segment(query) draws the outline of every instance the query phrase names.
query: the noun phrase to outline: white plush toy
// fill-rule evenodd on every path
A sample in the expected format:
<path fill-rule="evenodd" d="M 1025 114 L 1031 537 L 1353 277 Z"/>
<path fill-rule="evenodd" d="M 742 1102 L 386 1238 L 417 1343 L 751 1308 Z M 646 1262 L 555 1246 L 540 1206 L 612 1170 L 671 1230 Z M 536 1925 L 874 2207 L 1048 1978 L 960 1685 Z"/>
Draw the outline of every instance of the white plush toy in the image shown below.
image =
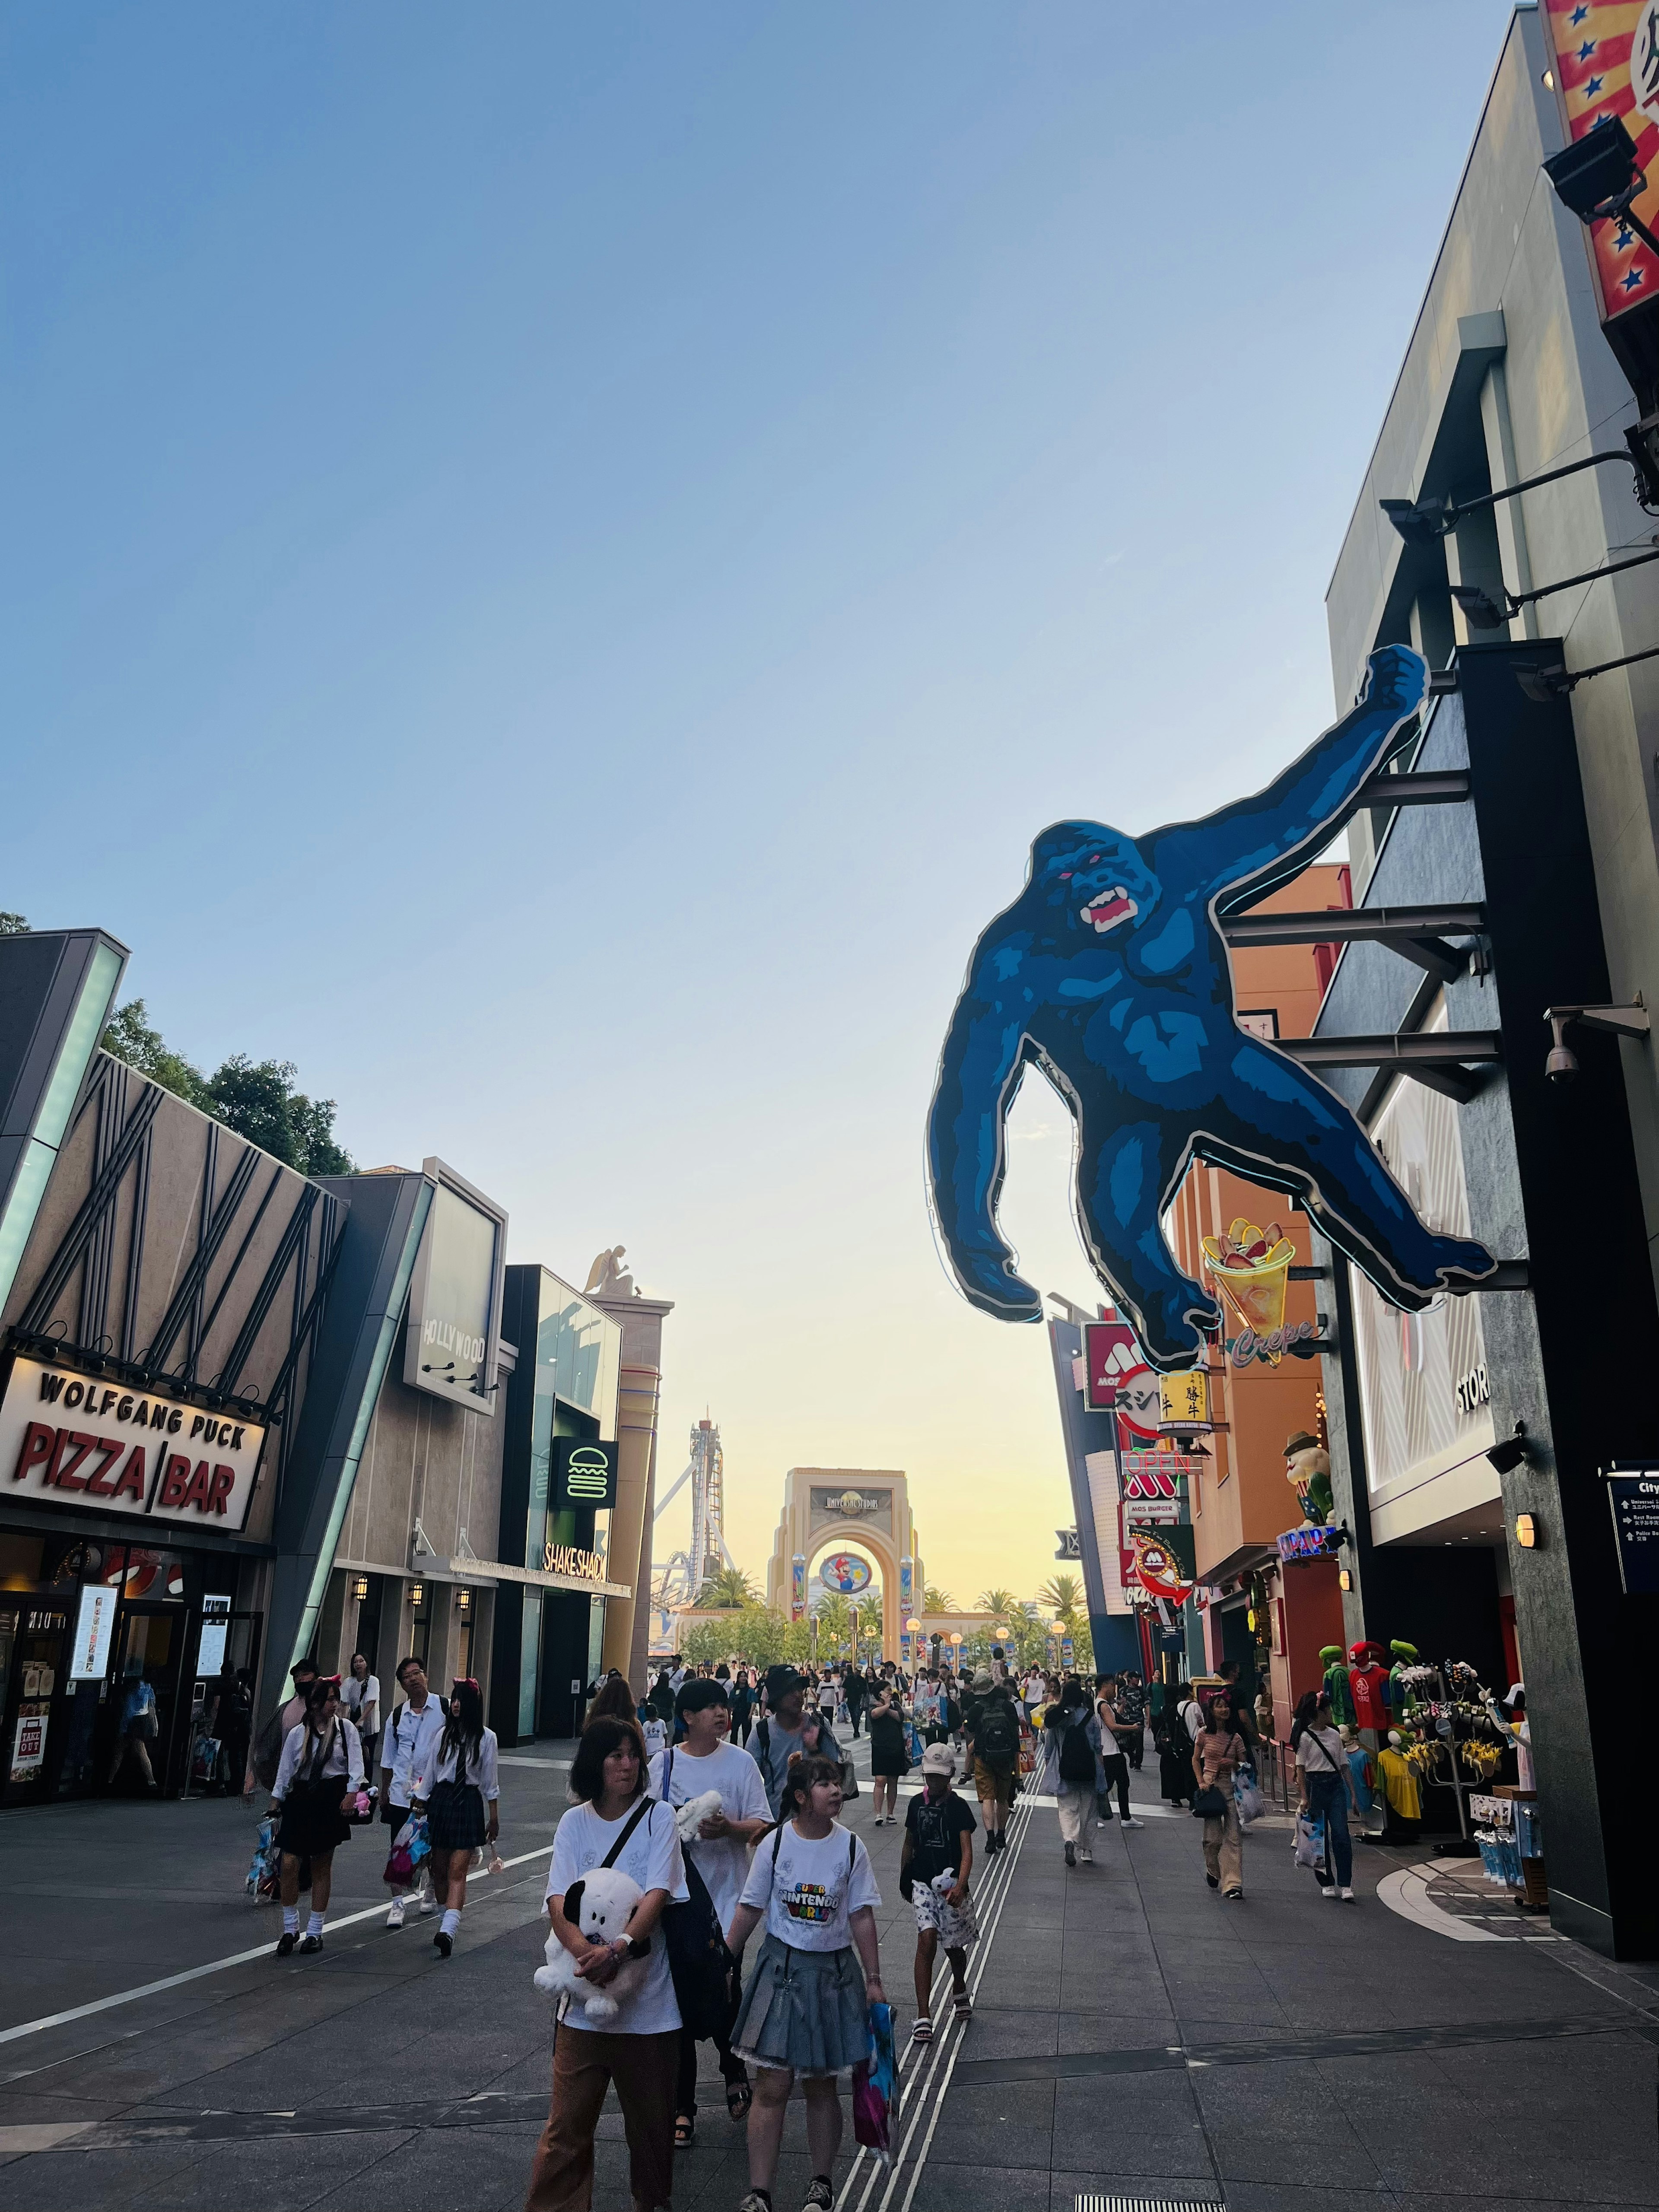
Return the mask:
<path fill-rule="evenodd" d="M 550 1996 L 568 1995 L 583 2008 L 588 2026 L 597 2027 L 617 2017 L 621 2002 L 640 1984 L 648 1970 L 648 1959 L 624 1959 L 611 1982 L 603 1989 L 577 1974 L 575 1962 L 555 1934 L 550 1931 L 545 1947 L 546 1964 L 532 1976 L 534 1986 Z M 627 1923 L 643 1893 L 633 1879 L 618 1869 L 600 1867 L 571 1885 L 563 1896 L 563 1911 L 591 1944 L 610 1943 L 626 1932 Z"/>
<path fill-rule="evenodd" d="M 708 1790 L 687 1802 L 676 1811 L 677 1829 L 683 1844 L 696 1842 L 702 1822 L 722 1810 L 722 1803 L 719 1791 Z"/>

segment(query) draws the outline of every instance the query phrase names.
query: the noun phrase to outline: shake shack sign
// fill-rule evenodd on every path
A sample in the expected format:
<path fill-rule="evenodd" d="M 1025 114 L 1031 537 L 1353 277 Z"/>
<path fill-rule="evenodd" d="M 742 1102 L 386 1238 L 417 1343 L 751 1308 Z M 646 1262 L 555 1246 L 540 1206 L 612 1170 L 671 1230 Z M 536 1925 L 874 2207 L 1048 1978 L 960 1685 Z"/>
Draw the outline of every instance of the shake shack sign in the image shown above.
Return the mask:
<path fill-rule="evenodd" d="M 19 1355 L 14 1361 L 0 1406 L 0 1494 L 14 1498 L 162 1522 L 182 1528 L 239 1533 L 247 1519 L 264 1431 L 263 1426 L 55 1366 Z"/>

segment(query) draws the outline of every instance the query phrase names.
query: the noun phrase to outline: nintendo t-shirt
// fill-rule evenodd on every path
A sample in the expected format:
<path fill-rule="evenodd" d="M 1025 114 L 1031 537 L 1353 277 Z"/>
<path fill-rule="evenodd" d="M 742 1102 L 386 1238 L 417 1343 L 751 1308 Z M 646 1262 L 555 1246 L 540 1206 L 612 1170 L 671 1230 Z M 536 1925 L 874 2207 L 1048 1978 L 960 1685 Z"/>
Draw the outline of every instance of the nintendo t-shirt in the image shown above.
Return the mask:
<path fill-rule="evenodd" d="M 740 1902 L 765 1910 L 768 1933 L 795 1949 L 829 1952 L 849 1947 L 849 1914 L 866 1906 L 878 1908 L 882 1902 L 865 1846 L 838 1823 L 833 1823 L 829 1836 L 820 1840 L 803 1838 L 790 1821 L 776 1834 L 777 1855 L 775 1862 L 771 1838 L 763 1838 L 750 1869 Z"/>

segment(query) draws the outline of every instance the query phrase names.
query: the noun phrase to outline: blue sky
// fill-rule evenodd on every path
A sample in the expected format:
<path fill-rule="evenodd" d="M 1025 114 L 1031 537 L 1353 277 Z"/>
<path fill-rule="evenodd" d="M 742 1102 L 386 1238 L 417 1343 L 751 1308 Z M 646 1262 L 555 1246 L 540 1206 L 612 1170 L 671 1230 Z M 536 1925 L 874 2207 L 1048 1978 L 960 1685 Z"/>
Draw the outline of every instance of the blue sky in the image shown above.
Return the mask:
<path fill-rule="evenodd" d="M 580 1280 L 599 1246 L 626 1240 L 644 1288 L 678 1302 L 666 1334 L 663 1473 L 706 1404 L 724 1429 L 734 1549 L 759 1570 L 789 1464 L 907 1468 L 929 1571 L 964 1602 L 991 1578 L 1035 1588 L 1069 1512 L 1043 1337 L 971 1313 L 939 1270 L 922 1203 L 921 1132 L 940 1037 L 976 931 L 1019 887 L 1030 837 L 1051 819 L 1089 812 L 1134 830 L 1248 791 L 1331 718 L 1322 596 L 1440 234 L 1510 11 L 1489 0 L 1134 10 L 1091 4 L 744 5 L 149 4 L 14 9 L 0 27 L 0 449 L 9 817 L 0 898 L 41 926 L 101 922 L 135 948 L 128 983 L 180 1050 L 291 1056 L 364 1165 L 441 1154 L 509 1207 L 514 1251 Z M 1004 1213 L 1034 1280 L 1085 1300 L 1091 1284 L 1069 1222 L 1066 1116 L 1028 1089 Z"/>

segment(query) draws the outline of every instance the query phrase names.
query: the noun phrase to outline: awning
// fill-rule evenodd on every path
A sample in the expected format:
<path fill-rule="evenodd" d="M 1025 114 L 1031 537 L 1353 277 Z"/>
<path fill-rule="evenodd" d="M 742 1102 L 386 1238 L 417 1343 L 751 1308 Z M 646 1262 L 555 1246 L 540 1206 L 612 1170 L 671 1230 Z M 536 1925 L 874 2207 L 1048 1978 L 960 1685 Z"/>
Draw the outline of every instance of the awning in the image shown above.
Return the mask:
<path fill-rule="evenodd" d="M 458 1557 L 443 1557 L 417 1551 L 411 1572 L 482 1587 L 506 1582 L 534 1587 L 626 1599 L 633 1595 L 630 1586 L 566 1572 L 535 1569 L 494 1560 Z"/>

